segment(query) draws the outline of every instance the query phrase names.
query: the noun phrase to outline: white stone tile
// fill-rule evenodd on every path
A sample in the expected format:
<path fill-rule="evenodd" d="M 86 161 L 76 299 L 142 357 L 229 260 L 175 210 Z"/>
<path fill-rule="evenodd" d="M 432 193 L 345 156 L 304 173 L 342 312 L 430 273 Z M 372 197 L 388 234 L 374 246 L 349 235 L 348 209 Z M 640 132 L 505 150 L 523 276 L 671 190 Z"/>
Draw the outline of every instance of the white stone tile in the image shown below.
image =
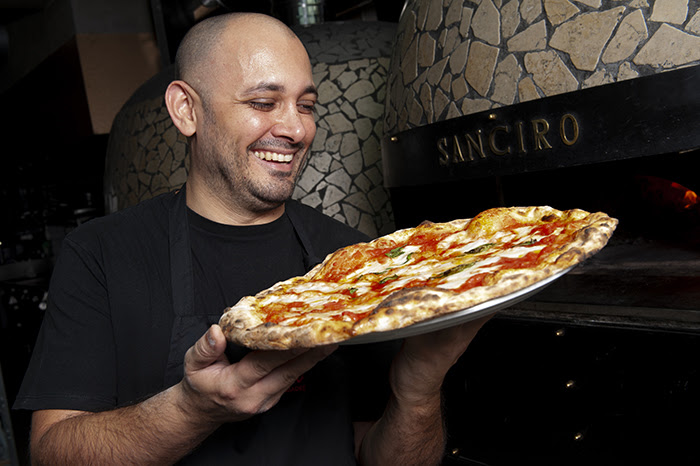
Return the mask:
<path fill-rule="evenodd" d="M 648 32 L 646 22 L 641 10 L 637 9 L 623 18 L 615 34 L 606 48 L 601 58 L 604 63 L 613 63 L 625 60 L 631 56 L 642 42 L 648 38 Z"/>
<path fill-rule="evenodd" d="M 533 80 L 546 96 L 556 95 L 577 90 L 579 83 L 554 50 L 546 50 L 548 51 L 526 53 L 524 60 L 525 68 L 532 76 Z"/>
<path fill-rule="evenodd" d="M 694 62 L 700 60 L 700 37 L 686 33 L 666 24 L 662 24 L 660 28 L 654 34 L 646 43 L 632 61 L 638 65 L 649 65 L 660 68 L 667 69 L 689 64 Z"/>
<path fill-rule="evenodd" d="M 335 186 L 340 189 L 343 193 L 347 194 L 350 188 L 352 181 L 351 177 L 347 173 L 344 169 L 338 169 L 327 175 L 325 179 L 328 183 Z"/>
<path fill-rule="evenodd" d="M 484 97 L 488 93 L 493 77 L 493 72 L 495 68 L 499 50 L 498 48 L 481 42 L 472 42 L 469 52 L 465 73 L 465 77 L 470 86 Z"/>
<path fill-rule="evenodd" d="M 608 41 L 621 16 L 626 8 L 621 6 L 602 12 L 584 13 L 556 28 L 549 44 L 552 47 L 567 53 L 575 67 L 580 70 L 594 71 L 601 55 L 603 48 Z"/>
<path fill-rule="evenodd" d="M 547 29 L 544 19 L 530 26 L 507 41 L 507 45 L 508 51 L 513 52 L 544 50 L 547 45 Z"/>
<path fill-rule="evenodd" d="M 652 13 L 649 21 L 670 23 L 672 24 L 681 25 L 685 22 L 688 12 L 688 0 L 655 0 L 653 6 Z"/>
<path fill-rule="evenodd" d="M 544 0 L 544 8 L 548 19 L 551 24 L 556 26 L 564 22 L 580 12 L 580 9 L 571 2 L 567 0 Z"/>
<path fill-rule="evenodd" d="M 500 45 L 500 14 L 492 0 L 483 0 L 475 12 L 472 22 L 472 29 L 474 36 L 492 45 Z"/>
<path fill-rule="evenodd" d="M 522 18 L 527 24 L 531 24 L 533 22 L 540 16 L 543 10 L 542 4 L 542 0 L 523 0 L 520 7 L 520 14 Z"/>

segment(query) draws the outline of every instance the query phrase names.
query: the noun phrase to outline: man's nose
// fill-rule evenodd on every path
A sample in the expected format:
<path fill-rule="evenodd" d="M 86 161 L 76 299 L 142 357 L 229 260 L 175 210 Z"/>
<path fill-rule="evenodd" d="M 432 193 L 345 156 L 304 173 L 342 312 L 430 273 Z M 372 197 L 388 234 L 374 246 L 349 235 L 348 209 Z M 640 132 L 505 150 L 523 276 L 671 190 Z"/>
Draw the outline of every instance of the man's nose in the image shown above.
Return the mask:
<path fill-rule="evenodd" d="M 272 129 L 273 136 L 285 138 L 293 142 L 298 142 L 303 140 L 307 132 L 304 116 L 300 113 L 295 105 L 283 106 L 278 113 L 277 121 L 276 122 Z"/>

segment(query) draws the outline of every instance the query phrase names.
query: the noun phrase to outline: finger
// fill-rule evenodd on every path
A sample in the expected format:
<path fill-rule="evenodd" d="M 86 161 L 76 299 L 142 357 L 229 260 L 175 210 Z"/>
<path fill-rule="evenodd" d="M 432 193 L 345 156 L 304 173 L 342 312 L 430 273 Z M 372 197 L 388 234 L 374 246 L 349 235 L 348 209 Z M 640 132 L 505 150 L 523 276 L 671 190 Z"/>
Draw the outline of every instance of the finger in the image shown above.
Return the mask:
<path fill-rule="evenodd" d="M 487 315 L 451 328 L 450 330 L 454 338 L 459 340 L 465 342 L 469 343 L 483 326 L 493 315 Z"/>
<path fill-rule="evenodd" d="M 297 378 L 335 350 L 336 346 L 328 346 L 311 349 L 302 348 L 285 351 L 262 351 L 249 353 L 237 364 L 236 368 L 238 383 L 241 388 L 248 388 L 273 375 L 267 382 L 267 391 L 275 391 L 284 386 L 290 386 Z"/>
<path fill-rule="evenodd" d="M 299 349 L 285 350 L 254 351 L 249 353 L 238 362 L 235 367 L 238 384 L 241 388 L 248 388 L 254 385 L 278 367 L 284 364 L 309 350 L 305 348 L 297 348 Z"/>
<path fill-rule="evenodd" d="M 269 393 L 268 400 L 270 407 L 276 403 L 281 397 L 295 382 L 298 378 L 311 369 L 319 362 L 324 359 L 337 349 L 337 345 L 316 348 L 305 353 L 280 366 L 260 381 L 258 388 L 264 392 Z"/>
<path fill-rule="evenodd" d="M 205 368 L 224 357 L 224 352 L 226 348 L 226 340 L 219 326 L 215 324 L 211 326 L 208 330 L 187 352 L 185 356 L 185 366 L 186 370 L 195 371 Z"/>

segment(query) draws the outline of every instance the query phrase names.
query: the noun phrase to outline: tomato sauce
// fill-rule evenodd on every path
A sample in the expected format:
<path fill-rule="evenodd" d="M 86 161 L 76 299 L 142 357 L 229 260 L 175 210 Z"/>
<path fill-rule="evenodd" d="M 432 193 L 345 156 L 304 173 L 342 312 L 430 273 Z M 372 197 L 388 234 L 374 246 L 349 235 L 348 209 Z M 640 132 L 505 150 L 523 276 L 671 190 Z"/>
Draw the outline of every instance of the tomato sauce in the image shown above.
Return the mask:
<path fill-rule="evenodd" d="M 534 251 L 529 253 L 528 253 L 521 257 L 506 257 L 502 258 L 495 263 L 494 262 L 494 266 L 501 266 L 505 269 L 511 269 L 530 268 L 536 266 L 538 262 L 540 255 L 540 251 Z"/>
<path fill-rule="evenodd" d="M 295 302 L 283 303 L 276 303 L 265 307 L 266 314 L 265 322 L 278 323 L 285 319 L 288 313 L 299 309 L 304 307 L 305 303 L 301 301 L 293 301 Z"/>
<path fill-rule="evenodd" d="M 393 244 L 362 251 L 354 251 L 338 258 L 329 270 L 334 271 L 322 278 L 328 281 L 337 282 L 348 274 L 370 261 L 382 263 L 388 262 L 390 258 L 405 257 L 414 265 L 437 253 L 437 245 L 453 232 L 435 235 L 432 231 L 423 233 L 419 231 L 402 244 Z M 545 246 L 519 257 L 503 257 L 493 264 L 503 269 L 519 269 L 536 267 L 543 258 L 563 244 L 570 240 L 570 233 L 579 229 L 575 222 L 557 221 L 534 226 L 529 236 L 533 239 L 518 238 L 504 245 L 501 250 L 522 246 Z M 305 305 L 301 300 L 288 303 L 277 303 L 266 308 L 268 315 L 266 321 L 276 323 L 288 318 L 290 313 L 299 312 Z M 390 270 L 376 275 L 376 280 L 372 279 L 367 296 L 377 297 L 387 295 L 391 283 L 398 278 Z M 364 296 L 357 296 L 358 290 L 351 287 L 341 291 L 348 299 L 335 300 L 324 304 L 319 312 L 342 311 L 349 302 L 362 303 Z M 463 292 L 476 287 L 483 286 L 485 278 L 493 272 L 484 272 L 473 275 L 454 291 Z M 358 313 L 346 311 L 333 316 L 332 320 L 358 321 L 370 315 L 372 311 Z M 403 289 L 429 286 L 436 281 L 433 278 L 416 278 L 403 285 Z M 401 250 L 408 245 L 418 246 L 420 250 L 407 253 Z M 455 256 L 452 251 L 444 251 L 446 257 Z M 480 254 L 481 259 L 488 257 L 490 253 Z M 560 229 L 560 234 L 553 234 Z M 516 231 L 510 231 L 516 236 Z"/>
<path fill-rule="evenodd" d="M 548 236 L 552 234 L 557 228 L 561 228 L 565 226 L 565 224 L 561 222 L 554 222 L 545 224 L 535 227 L 530 234 L 535 235 Z"/>
<path fill-rule="evenodd" d="M 459 292 L 463 292 L 475 287 L 482 286 L 485 278 L 491 273 L 489 272 L 484 272 L 472 276 L 459 287 L 455 291 Z"/>
<path fill-rule="evenodd" d="M 329 302 L 323 305 L 322 312 L 335 311 L 342 309 L 347 306 L 347 302 L 345 301 L 338 300 L 336 301 Z"/>

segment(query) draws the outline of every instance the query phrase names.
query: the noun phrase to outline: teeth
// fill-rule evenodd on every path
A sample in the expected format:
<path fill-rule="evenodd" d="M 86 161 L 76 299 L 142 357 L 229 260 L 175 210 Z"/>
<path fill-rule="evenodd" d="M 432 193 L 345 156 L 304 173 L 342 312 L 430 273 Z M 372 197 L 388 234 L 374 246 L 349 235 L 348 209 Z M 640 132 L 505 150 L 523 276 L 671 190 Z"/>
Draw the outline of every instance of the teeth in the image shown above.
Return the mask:
<path fill-rule="evenodd" d="M 253 151 L 253 154 L 258 158 L 262 160 L 280 162 L 287 163 L 291 162 L 293 158 L 293 154 L 281 154 L 272 152 L 264 151 Z"/>

